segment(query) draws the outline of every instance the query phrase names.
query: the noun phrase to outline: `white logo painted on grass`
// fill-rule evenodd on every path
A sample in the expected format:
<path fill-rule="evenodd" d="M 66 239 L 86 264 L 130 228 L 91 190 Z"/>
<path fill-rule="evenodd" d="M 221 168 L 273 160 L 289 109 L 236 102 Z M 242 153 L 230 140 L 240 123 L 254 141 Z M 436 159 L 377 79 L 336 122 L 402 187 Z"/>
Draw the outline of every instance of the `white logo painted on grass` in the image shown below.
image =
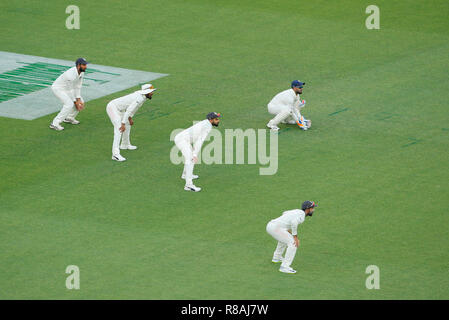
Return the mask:
<path fill-rule="evenodd" d="M 370 5 L 365 9 L 366 14 L 370 14 L 366 19 L 365 24 L 367 29 L 371 30 L 372 29 L 380 29 L 380 10 L 378 6 L 374 5 Z"/>
<path fill-rule="evenodd" d="M 32 120 L 55 112 L 60 110 L 62 106 L 60 101 L 55 97 L 50 87 L 54 80 L 65 71 L 75 65 L 76 57 L 71 61 L 32 56 L 0 51 L 0 116 L 18 119 Z M 85 74 L 81 94 L 85 102 L 99 98 L 147 82 L 166 76 L 167 74 L 139 71 L 93 64 L 89 64 Z"/>
<path fill-rule="evenodd" d="M 66 274 L 70 274 L 66 279 L 66 288 L 70 290 L 75 289 L 77 290 L 80 289 L 80 270 L 78 266 L 74 265 L 68 265 L 66 269 Z"/>
<path fill-rule="evenodd" d="M 262 129 L 248 129 L 244 131 L 241 129 L 224 129 L 224 149 L 223 146 L 223 137 L 221 131 L 213 127 L 205 141 L 212 141 L 208 144 L 205 144 L 198 155 L 198 164 L 202 163 L 207 164 L 260 164 L 268 167 L 259 167 L 259 175 L 273 175 L 277 173 L 278 167 L 278 134 L 268 130 Z M 171 162 L 176 165 L 183 163 L 183 155 L 175 144 L 171 149 L 170 156 Z M 170 141 L 174 141 L 176 135 L 185 129 L 174 129 L 170 136 Z M 269 131 L 269 156 L 267 153 L 267 143 L 266 134 Z M 247 152 L 245 152 L 245 144 L 247 147 Z M 223 160 L 223 152 L 224 154 L 224 163 Z M 245 162 L 245 154 L 247 156 Z"/>
<path fill-rule="evenodd" d="M 68 5 L 65 11 L 67 15 L 68 13 L 69 15 L 66 20 L 66 28 L 69 29 L 80 29 L 80 11 L 78 6 L 74 5 Z"/>
<path fill-rule="evenodd" d="M 366 268 L 365 272 L 366 274 L 370 274 L 367 278 L 365 284 L 367 289 L 380 289 L 380 270 L 378 266 L 374 265 L 370 265 Z"/>

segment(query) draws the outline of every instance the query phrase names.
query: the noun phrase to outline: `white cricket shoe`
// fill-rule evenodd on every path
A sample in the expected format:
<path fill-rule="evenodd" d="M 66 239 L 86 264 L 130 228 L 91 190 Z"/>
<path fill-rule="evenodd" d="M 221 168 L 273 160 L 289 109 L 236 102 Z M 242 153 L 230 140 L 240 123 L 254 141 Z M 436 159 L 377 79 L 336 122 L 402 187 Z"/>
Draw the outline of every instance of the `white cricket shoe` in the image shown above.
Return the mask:
<path fill-rule="evenodd" d="M 194 175 L 193 173 L 192 178 L 193 179 L 197 179 L 200 177 L 198 175 Z M 186 178 L 184 173 L 183 175 L 182 173 L 181 179 L 185 179 Z"/>
<path fill-rule="evenodd" d="M 281 272 L 291 274 L 296 274 L 294 273 L 298 272 L 290 267 L 283 267 L 281 266 L 279 270 Z"/>
<path fill-rule="evenodd" d="M 129 145 L 125 146 L 120 146 L 120 149 L 125 150 L 136 150 L 137 148 L 137 146 L 132 145 Z"/>
<path fill-rule="evenodd" d="M 201 188 L 200 187 L 196 187 L 196 186 L 192 184 L 193 185 L 185 185 L 184 190 L 189 191 L 197 192 L 201 191 Z"/>
<path fill-rule="evenodd" d="M 64 130 L 64 127 L 60 126 L 61 125 L 56 125 L 50 124 L 49 128 L 54 129 L 52 130 L 60 131 Z"/>
<path fill-rule="evenodd" d="M 67 118 L 64 120 L 63 121 L 63 122 L 68 123 L 75 125 L 77 125 L 81 122 L 75 119 Z"/>
<path fill-rule="evenodd" d="M 271 129 L 273 131 L 279 131 L 280 128 L 275 125 L 270 124 L 270 121 L 267 125 L 267 127 Z"/>
<path fill-rule="evenodd" d="M 282 256 L 280 259 L 273 258 L 272 261 L 274 263 L 279 263 L 283 261 L 283 260 Z"/>
<path fill-rule="evenodd" d="M 117 155 L 112 155 L 112 160 L 118 161 L 121 162 L 126 161 L 126 158 L 125 158 L 119 154 L 115 154 Z"/>

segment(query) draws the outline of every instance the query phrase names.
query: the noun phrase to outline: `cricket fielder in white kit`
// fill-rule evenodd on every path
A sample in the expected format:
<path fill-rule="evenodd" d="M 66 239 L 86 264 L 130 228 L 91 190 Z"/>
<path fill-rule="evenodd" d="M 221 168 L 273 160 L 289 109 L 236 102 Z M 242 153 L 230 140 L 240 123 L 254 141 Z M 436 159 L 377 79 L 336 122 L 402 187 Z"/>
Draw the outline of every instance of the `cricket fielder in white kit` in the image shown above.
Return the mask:
<path fill-rule="evenodd" d="M 120 149 L 122 149 L 134 150 L 138 148 L 130 143 L 130 133 L 131 127 L 134 123 L 132 118 L 140 107 L 142 106 L 146 99 L 151 99 L 154 91 L 156 90 L 152 84 L 143 84 L 141 89 L 122 97 L 117 98 L 109 102 L 106 108 L 107 113 L 114 127 L 114 135 L 112 149 L 112 160 L 121 162 L 127 160 L 120 154 Z M 119 150 L 119 143 L 121 145 Z"/>
<path fill-rule="evenodd" d="M 60 124 L 61 122 L 70 123 L 76 125 L 80 123 L 79 121 L 75 119 L 79 112 L 84 109 L 84 101 L 81 96 L 81 89 L 85 71 L 88 63 L 84 58 L 80 58 L 75 61 L 75 66 L 67 70 L 56 79 L 52 85 L 52 90 L 55 95 L 63 104 L 61 111 L 57 115 L 50 124 L 50 128 L 59 131 L 65 130 Z"/>
<path fill-rule="evenodd" d="M 300 109 L 304 107 L 307 101 L 299 99 L 302 93 L 304 84 L 306 83 L 295 80 L 291 84 L 291 88 L 278 93 L 268 104 L 268 112 L 276 116 L 268 122 L 267 127 L 274 131 L 279 131 L 278 123 L 297 124 L 302 130 L 306 130 L 311 127 L 311 120 L 306 120 L 301 114 Z"/>
<path fill-rule="evenodd" d="M 314 209 L 317 205 L 312 201 L 305 201 L 302 205 L 302 210 L 296 209 L 286 211 L 279 217 L 270 221 L 266 226 L 266 230 L 278 243 L 273 255 L 272 262 L 277 263 L 282 262 L 279 271 L 286 273 L 296 273 L 296 270 L 292 269 L 290 266 L 295 256 L 297 248 L 299 247 L 299 240 L 297 236 L 297 229 L 298 225 L 304 222 L 306 216 L 312 216 Z M 286 248 L 285 258 L 282 256 Z"/>
<path fill-rule="evenodd" d="M 186 180 L 184 190 L 196 192 L 202 191 L 200 187 L 196 187 L 193 183 L 193 180 L 199 177 L 193 174 L 194 165 L 198 160 L 198 155 L 201 149 L 202 145 L 213 126 L 218 127 L 220 121 L 221 113 L 212 112 L 207 115 L 205 120 L 201 121 L 177 134 L 174 140 L 176 145 L 182 153 L 184 158 L 184 169 L 181 178 Z"/>

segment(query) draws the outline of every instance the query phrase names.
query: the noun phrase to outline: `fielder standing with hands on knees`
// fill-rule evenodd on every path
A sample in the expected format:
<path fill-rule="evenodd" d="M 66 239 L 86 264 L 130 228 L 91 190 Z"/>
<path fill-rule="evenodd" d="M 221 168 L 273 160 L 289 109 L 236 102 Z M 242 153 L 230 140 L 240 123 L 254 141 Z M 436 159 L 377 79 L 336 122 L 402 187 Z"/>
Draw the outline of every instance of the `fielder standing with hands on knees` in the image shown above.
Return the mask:
<path fill-rule="evenodd" d="M 186 180 L 184 190 L 189 191 L 197 192 L 201 191 L 201 187 L 197 187 L 193 184 L 193 180 L 199 177 L 193 174 L 194 165 L 198 160 L 198 155 L 201 149 L 202 145 L 213 126 L 218 127 L 220 121 L 221 113 L 211 112 L 206 117 L 206 119 L 197 123 L 190 127 L 182 131 L 176 135 L 174 140 L 176 145 L 183 155 L 184 159 L 184 169 L 181 178 Z"/>
<path fill-rule="evenodd" d="M 61 131 L 65 129 L 59 124 L 62 122 L 69 123 L 76 125 L 80 123 L 79 121 L 75 119 L 79 112 L 84 109 L 84 101 L 81 96 L 81 89 L 84 77 L 84 72 L 86 71 L 88 62 L 83 58 L 78 58 L 75 63 L 75 67 L 70 68 L 57 78 L 52 85 L 52 90 L 55 95 L 63 104 L 63 106 L 61 110 L 53 120 L 49 127 L 54 130 Z"/>
<path fill-rule="evenodd" d="M 297 271 L 290 267 L 290 266 L 295 256 L 297 248 L 299 247 L 299 240 L 297 236 L 297 226 L 305 221 L 305 217 L 309 216 L 311 217 L 317 204 L 312 201 L 305 201 L 302 205 L 301 209 L 295 209 L 286 211 L 279 217 L 270 221 L 266 226 L 266 230 L 278 243 L 273 255 L 272 262 L 277 263 L 282 262 L 279 270 L 280 272 L 293 274 Z M 286 248 L 285 257 L 282 256 Z"/>
<path fill-rule="evenodd" d="M 152 98 L 153 93 L 156 89 L 150 84 L 143 84 L 141 89 L 122 97 L 117 98 L 109 102 L 106 108 L 107 113 L 114 127 L 114 136 L 112 150 L 112 160 L 121 162 L 127 159 L 120 155 L 120 149 L 133 150 L 138 148 L 130 143 L 130 133 L 131 127 L 134 123 L 132 118 L 145 101 Z M 121 145 L 119 150 L 119 143 Z"/>

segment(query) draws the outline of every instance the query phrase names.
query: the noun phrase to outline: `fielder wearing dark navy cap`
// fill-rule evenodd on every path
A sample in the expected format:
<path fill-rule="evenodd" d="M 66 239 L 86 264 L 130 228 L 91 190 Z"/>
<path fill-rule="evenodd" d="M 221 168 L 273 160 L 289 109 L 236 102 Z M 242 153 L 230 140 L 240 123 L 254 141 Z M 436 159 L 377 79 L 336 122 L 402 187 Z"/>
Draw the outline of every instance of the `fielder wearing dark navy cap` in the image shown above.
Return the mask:
<path fill-rule="evenodd" d="M 90 62 L 88 62 L 83 58 L 78 58 L 75 63 L 77 65 L 81 65 L 79 64 L 84 65 L 86 65 Z"/>
<path fill-rule="evenodd" d="M 221 114 L 219 113 L 213 112 L 209 112 L 206 117 L 209 122 L 210 122 L 212 126 L 218 127 L 220 120 L 219 118 L 221 118 Z"/>
<path fill-rule="evenodd" d="M 221 116 L 221 114 L 219 113 L 213 112 L 211 112 L 207 114 L 206 118 L 209 120 L 217 118 L 220 118 Z"/>
<path fill-rule="evenodd" d="M 306 214 L 306 216 L 312 216 L 313 212 L 314 212 L 314 208 L 318 206 L 315 202 L 311 201 L 304 201 L 302 204 L 301 208 Z"/>
<path fill-rule="evenodd" d="M 301 82 L 298 80 L 293 80 L 295 81 L 292 81 L 291 85 L 292 89 L 294 87 L 300 88 L 304 88 L 303 87 L 305 84 L 305 82 Z"/>

